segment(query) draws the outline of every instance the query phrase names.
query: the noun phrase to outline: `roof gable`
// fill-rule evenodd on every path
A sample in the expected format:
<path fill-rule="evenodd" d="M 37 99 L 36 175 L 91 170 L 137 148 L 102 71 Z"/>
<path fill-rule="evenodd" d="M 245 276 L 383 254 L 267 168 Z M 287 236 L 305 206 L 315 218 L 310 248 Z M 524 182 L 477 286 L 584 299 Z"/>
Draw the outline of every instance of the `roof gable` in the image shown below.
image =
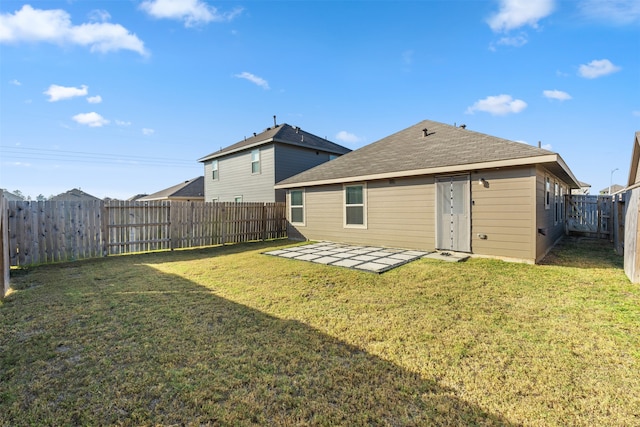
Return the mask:
<path fill-rule="evenodd" d="M 168 188 L 138 199 L 136 201 L 144 201 L 163 200 L 171 198 L 190 198 L 195 199 L 204 197 L 204 177 L 202 176 L 189 180 L 188 180 Z"/>
<path fill-rule="evenodd" d="M 350 152 L 350 149 L 334 143 L 324 138 L 319 137 L 303 130 L 298 127 L 294 127 L 285 123 L 268 128 L 259 134 L 254 134 L 250 137 L 201 158 L 197 161 L 203 162 L 241 151 L 250 149 L 271 143 L 279 143 L 288 144 L 321 151 L 338 154 L 344 154 Z"/>
<path fill-rule="evenodd" d="M 423 174 L 429 171 L 440 173 L 457 170 L 466 165 L 475 169 L 483 165 L 508 163 L 518 159 L 515 163 L 549 163 L 558 162 L 567 167 L 556 153 L 529 145 L 484 134 L 466 129 L 433 121 L 426 120 L 345 155 L 280 182 L 278 186 L 286 187 L 298 183 L 311 183 L 330 180 L 337 182 L 363 178 L 372 179 L 377 175 L 384 178 L 406 176 L 410 174 Z M 569 180 L 577 181 L 568 170 Z"/>

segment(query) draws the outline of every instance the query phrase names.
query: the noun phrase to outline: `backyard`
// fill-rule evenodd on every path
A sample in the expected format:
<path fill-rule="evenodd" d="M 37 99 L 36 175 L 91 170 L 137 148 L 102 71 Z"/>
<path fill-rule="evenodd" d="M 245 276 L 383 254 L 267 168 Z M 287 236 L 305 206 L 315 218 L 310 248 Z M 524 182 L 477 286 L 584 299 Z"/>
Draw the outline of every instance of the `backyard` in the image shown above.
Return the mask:
<path fill-rule="evenodd" d="M 12 270 L 12 291 L 0 305 L 0 425 L 508 425 L 547 426 L 640 425 L 640 287 L 629 282 L 622 269 L 622 260 L 602 241 L 571 239 L 556 247 L 541 266 L 480 259 L 454 263 L 423 259 L 379 275 L 372 273 L 268 256 L 262 253 L 291 245 L 285 240 L 178 251 L 119 256 Z"/>

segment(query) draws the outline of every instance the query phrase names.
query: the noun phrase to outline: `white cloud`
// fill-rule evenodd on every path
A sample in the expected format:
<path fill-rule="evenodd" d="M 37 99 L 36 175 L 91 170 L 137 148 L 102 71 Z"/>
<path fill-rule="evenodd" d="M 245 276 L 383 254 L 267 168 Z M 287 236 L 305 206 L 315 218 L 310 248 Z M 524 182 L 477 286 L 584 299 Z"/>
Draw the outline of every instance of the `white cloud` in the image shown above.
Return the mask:
<path fill-rule="evenodd" d="M 101 115 L 95 112 L 91 112 L 89 113 L 84 113 L 78 114 L 72 117 L 73 120 L 80 124 L 86 125 L 90 127 L 101 127 L 107 124 L 109 124 L 109 120 L 104 119 Z"/>
<path fill-rule="evenodd" d="M 336 134 L 335 138 L 339 141 L 345 143 L 357 143 L 361 141 L 363 139 L 354 134 L 346 131 L 341 131 Z"/>
<path fill-rule="evenodd" d="M 543 94 L 546 98 L 560 100 L 558 101 L 563 101 L 572 99 L 572 97 L 567 93 L 562 91 L 556 90 L 545 90 L 544 89 Z"/>
<path fill-rule="evenodd" d="M 97 96 L 88 97 L 86 98 L 89 103 L 93 104 L 97 104 L 102 102 L 102 97 L 99 95 L 95 95 Z"/>
<path fill-rule="evenodd" d="M 516 99 L 514 100 L 510 95 L 503 94 L 496 96 L 488 96 L 487 98 L 477 101 L 470 107 L 466 111 L 467 114 L 472 114 L 477 111 L 487 112 L 493 115 L 504 115 L 512 113 L 519 113 L 527 107 L 527 103 L 522 100 Z"/>
<path fill-rule="evenodd" d="M 549 151 L 552 151 L 552 145 L 550 144 L 543 144 L 542 146 L 541 144 L 541 148 Z"/>
<path fill-rule="evenodd" d="M 600 60 L 594 60 L 587 64 L 580 65 L 578 74 L 582 77 L 592 79 L 611 74 L 620 70 L 620 67 L 616 66 L 607 59 Z"/>
<path fill-rule="evenodd" d="M 148 136 L 152 135 L 156 132 L 155 131 L 154 129 L 147 128 L 143 128 L 142 131 L 143 135 Z"/>
<path fill-rule="evenodd" d="M 551 14 L 554 9 L 554 0 L 500 0 L 500 10 L 489 18 L 487 22 L 494 32 L 508 31 L 528 25 L 536 29 L 539 20 Z"/>
<path fill-rule="evenodd" d="M 130 126 L 131 124 L 131 122 L 118 120 L 115 120 L 115 124 L 118 126 Z"/>
<path fill-rule="evenodd" d="M 9 82 L 9 83 L 16 86 L 21 86 L 22 84 L 21 82 L 16 79 L 14 79 Z"/>
<path fill-rule="evenodd" d="M 96 9 L 96 10 L 91 11 L 88 16 L 91 21 L 98 22 L 106 22 L 110 20 L 111 16 L 108 11 Z"/>
<path fill-rule="evenodd" d="M 234 77 L 245 79 L 265 89 L 266 90 L 270 89 L 268 82 L 264 79 L 253 74 L 248 72 L 243 72 L 239 74 L 234 75 L 236 76 Z"/>
<path fill-rule="evenodd" d="M 640 110 L 636 111 L 634 111 L 633 110 L 632 115 L 636 117 L 640 117 Z"/>
<path fill-rule="evenodd" d="M 523 46 L 528 42 L 528 38 L 526 34 L 525 35 L 524 33 L 517 36 L 508 37 L 504 37 L 500 38 L 497 42 L 498 45 L 502 45 L 515 47 L 519 47 Z"/>
<path fill-rule="evenodd" d="M 617 25 L 625 25 L 640 22 L 640 3 L 636 0 L 583 0 L 577 5 L 583 15 L 590 19 L 604 22 L 608 22 Z"/>
<path fill-rule="evenodd" d="M 230 21 L 242 12 L 242 8 L 237 8 L 229 12 L 221 13 L 214 7 L 201 0 L 147 0 L 140 4 L 140 9 L 146 12 L 153 17 L 161 19 L 174 19 L 184 21 L 185 27 L 190 27 L 211 22 L 219 22 Z"/>
<path fill-rule="evenodd" d="M 91 52 L 106 52 L 122 50 L 131 50 L 142 55 L 148 54 L 144 47 L 144 43 L 135 35 L 119 24 L 105 23 L 89 23 L 78 25 L 72 25 L 70 16 L 66 11 L 59 9 L 45 10 L 33 8 L 29 5 L 25 5 L 13 14 L 9 13 L 0 14 L 0 43 L 39 42 L 47 42 L 62 45 L 78 45 L 88 47 Z"/>
<path fill-rule="evenodd" d="M 54 102 L 75 97 L 84 96 L 88 95 L 88 88 L 86 85 L 82 85 L 80 88 L 72 87 L 67 87 L 51 84 L 47 91 L 43 92 L 44 94 L 49 96 L 49 102 Z"/>

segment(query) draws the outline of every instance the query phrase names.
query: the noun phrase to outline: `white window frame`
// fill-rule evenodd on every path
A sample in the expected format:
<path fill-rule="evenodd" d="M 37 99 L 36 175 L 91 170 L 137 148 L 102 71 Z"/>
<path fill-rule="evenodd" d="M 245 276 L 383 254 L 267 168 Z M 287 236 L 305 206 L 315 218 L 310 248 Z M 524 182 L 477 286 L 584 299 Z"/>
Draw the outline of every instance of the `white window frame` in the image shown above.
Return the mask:
<path fill-rule="evenodd" d="M 545 208 L 546 210 L 550 209 L 551 189 L 551 182 L 550 177 L 546 176 L 545 175 L 544 190 L 544 198 Z"/>
<path fill-rule="evenodd" d="M 367 186 L 365 182 L 359 183 L 343 184 L 343 227 L 348 228 L 367 229 Z M 363 212 L 363 224 L 347 224 L 347 207 L 357 207 L 361 205 Z M 347 187 L 362 187 L 362 204 L 351 204 L 347 205 Z"/>
<path fill-rule="evenodd" d="M 564 198 L 565 188 L 562 184 L 560 187 L 560 219 L 563 223 L 564 221 L 564 217 L 565 205 Z"/>
<path fill-rule="evenodd" d="M 289 191 L 289 220 L 291 224 L 300 225 L 304 226 L 306 223 L 306 211 L 305 207 L 306 199 L 306 191 L 303 189 L 294 189 Z M 293 200 L 292 193 L 295 192 L 302 192 L 302 205 L 293 205 Z M 302 222 L 293 222 L 293 210 L 294 208 L 298 209 L 302 209 Z"/>
<path fill-rule="evenodd" d="M 242 203 L 243 201 L 243 196 L 241 195 L 236 195 L 238 196 L 234 196 L 234 202 L 237 203 Z"/>
<path fill-rule="evenodd" d="M 560 213 L 559 208 L 560 210 L 559 199 L 559 185 L 558 181 L 554 181 L 554 225 L 556 225 L 559 223 Z"/>
<path fill-rule="evenodd" d="M 261 156 L 260 149 L 256 149 L 251 151 L 251 173 L 255 175 L 256 174 L 260 174 L 261 172 Z M 254 171 L 254 164 L 257 164 L 257 171 Z M 253 158 L 257 156 L 257 160 Z"/>
<path fill-rule="evenodd" d="M 215 181 L 219 180 L 219 163 L 217 159 L 212 161 L 212 167 L 211 165 L 212 171 L 212 180 Z"/>

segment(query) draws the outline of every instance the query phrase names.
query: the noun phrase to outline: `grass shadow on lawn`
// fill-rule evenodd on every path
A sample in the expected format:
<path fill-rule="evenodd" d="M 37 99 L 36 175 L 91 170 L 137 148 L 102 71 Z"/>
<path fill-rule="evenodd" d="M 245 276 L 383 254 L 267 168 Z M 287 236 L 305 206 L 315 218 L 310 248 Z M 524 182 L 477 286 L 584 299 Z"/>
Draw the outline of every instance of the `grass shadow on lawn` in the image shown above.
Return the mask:
<path fill-rule="evenodd" d="M 105 260 L 38 267 L 15 279 L 27 290 L 13 293 L 0 307 L 0 321 L 5 331 L 0 337 L 0 413 L 3 425 L 148 425 L 153 424 L 280 425 L 509 425 L 508 421 L 457 398 L 453 392 L 400 367 L 318 331 L 298 321 L 278 318 L 216 296 L 212 290 L 176 275 L 163 273 L 152 267 L 154 260 L 166 259 L 166 255 L 116 257 Z M 196 251 L 173 254 L 172 258 L 180 261 L 196 256 Z"/>
<path fill-rule="evenodd" d="M 588 268 L 589 269 L 596 268 L 605 269 L 609 268 L 624 269 L 624 258 L 615 253 L 613 244 L 606 239 L 601 239 L 571 236 L 565 236 L 557 245 L 553 247 L 549 253 L 540 263 L 542 265 L 554 265 L 566 267 Z"/>

